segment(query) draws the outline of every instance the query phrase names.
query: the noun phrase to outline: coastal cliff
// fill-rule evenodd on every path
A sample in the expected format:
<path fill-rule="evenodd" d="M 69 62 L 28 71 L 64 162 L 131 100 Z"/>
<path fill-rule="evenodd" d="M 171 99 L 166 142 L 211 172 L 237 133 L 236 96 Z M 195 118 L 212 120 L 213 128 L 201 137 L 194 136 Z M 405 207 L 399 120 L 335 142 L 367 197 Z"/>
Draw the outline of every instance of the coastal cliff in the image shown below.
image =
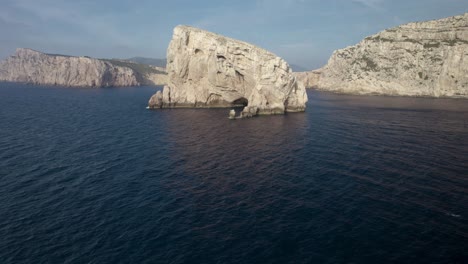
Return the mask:
<path fill-rule="evenodd" d="M 356 45 L 335 51 L 329 60 L 327 65 L 321 69 L 321 73 L 317 85 L 317 89 L 345 93 L 441 97 L 468 97 L 468 12 L 463 15 L 425 22 L 411 23 L 385 30 L 377 34 L 366 38 Z"/>
<path fill-rule="evenodd" d="M 161 67 L 154 66 L 148 65 L 152 69 L 151 72 L 145 75 L 144 76 L 145 79 L 147 84 L 152 85 L 166 85 L 168 82 L 168 75 L 165 68 Z"/>
<path fill-rule="evenodd" d="M 163 85 L 167 84 L 167 80 L 168 76 L 165 68 L 151 65 L 145 64 L 140 63 L 126 59 L 99 59 L 99 60 L 110 63 L 115 66 L 118 66 L 128 68 L 134 71 L 137 80 L 140 85 L 146 85 L 150 86 L 157 85 Z"/>
<path fill-rule="evenodd" d="M 306 88 L 316 88 L 320 79 L 321 72 L 319 68 L 318 70 L 309 71 L 301 72 L 293 72 L 293 74 L 296 78 L 299 81 L 303 83 Z"/>
<path fill-rule="evenodd" d="M 67 86 L 101 87 L 112 86 L 135 86 L 140 84 L 137 79 L 137 74 L 131 68 L 113 65 L 112 63 L 87 57 L 76 57 L 61 55 L 46 54 L 29 49 L 20 48 L 16 50 L 15 54 L 0 63 L 0 81 L 21 82 L 39 84 Z"/>
<path fill-rule="evenodd" d="M 174 33 L 167 52 L 167 61 L 168 83 L 164 88 L 163 93 L 159 92 L 152 97 L 149 102 L 149 108 L 205 107 L 223 107 L 244 106 L 241 116 L 253 116 L 259 114 L 282 114 L 286 112 L 296 112 L 305 110 L 307 99 L 305 89 L 301 82 L 297 82 L 289 66 L 284 60 L 269 52 L 253 45 L 189 26 L 179 26 L 174 29 Z"/>

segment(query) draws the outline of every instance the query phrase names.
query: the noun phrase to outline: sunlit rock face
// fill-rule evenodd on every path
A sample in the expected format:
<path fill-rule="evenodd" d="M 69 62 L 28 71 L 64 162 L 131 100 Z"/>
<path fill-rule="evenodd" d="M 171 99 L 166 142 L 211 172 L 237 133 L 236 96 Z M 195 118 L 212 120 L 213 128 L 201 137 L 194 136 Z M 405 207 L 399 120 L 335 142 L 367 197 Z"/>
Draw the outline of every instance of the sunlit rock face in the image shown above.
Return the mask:
<path fill-rule="evenodd" d="M 375 35 L 366 38 L 357 45 L 335 51 L 325 67 L 321 69 L 321 74 L 317 85 L 319 89 L 339 92 L 359 94 L 373 94 L 442 97 L 468 97 L 468 13 L 463 15 L 425 22 L 411 23 L 383 31 Z"/>
<path fill-rule="evenodd" d="M 247 43 L 188 26 L 179 26 L 174 29 L 174 34 L 167 51 L 167 61 L 168 82 L 163 91 L 156 94 L 149 101 L 149 108 L 220 107 L 245 106 L 241 116 L 252 116 L 260 114 L 282 114 L 286 112 L 296 112 L 305 110 L 307 99 L 305 89 L 301 82 L 297 82 L 289 66 L 284 60 L 265 50 Z"/>
<path fill-rule="evenodd" d="M 78 57 L 59 55 L 51 55 L 28 49 L 20 48 L 16 50 L 15 54 L 0 63 L 0 81 L 20 82 L 40 84 L 67 86 L 95 87 L 116 86 L 132 86 L 139 85 L 136 74 L 131 68 L 116 66 L 111 63 L 87 57 Z"/>

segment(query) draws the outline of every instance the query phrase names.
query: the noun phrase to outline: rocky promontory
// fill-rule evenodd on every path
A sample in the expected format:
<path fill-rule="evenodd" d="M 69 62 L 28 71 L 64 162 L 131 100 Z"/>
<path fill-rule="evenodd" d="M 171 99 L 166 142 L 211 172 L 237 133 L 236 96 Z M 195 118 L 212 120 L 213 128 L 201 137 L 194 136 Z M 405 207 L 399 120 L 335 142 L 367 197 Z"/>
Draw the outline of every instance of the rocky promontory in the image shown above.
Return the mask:
<path fill-rule="evenodd" d="M 116 66 L 110 62 L 86 57 L 76 57 L 61 55 L 47 54 L 29 49 L 20 48 L 16 50 L 15 54 L 0 63 L 0 81 L 21 82 L 39 84 L 67 86 L 101 87 L 112 86 L 135 86 L 141 84 L 137 79 L 137 73 L 133 70 L 127 67 Z"/>
<path fill-rule="evenodd" d="M 167 61 L 168 82 L 163 91 L 156 94 L 149 101 L 149 108 L 162 108 L 223 107 L 244 106 L 241 116 L 251 116 L 259 114 L 282 114 L 286 111 L 290 112 L 305 111 L 307 96 L 304 86 L 292 74 L 290 67 L 284 60 L 269 52 L 254 45 L 188 26 L 179 26 L 174 29 L 174 34 L 167 51 Z"/>
<path fill-rule="evenodd" d="M 377 34 L 366 38 L 356 45 L 335 51 L 325 67 L 321 69 L 321 73 L 317 85 L 318 89 L 344 93 L 441 97 L 468 97 L 468 12 L 467 14 L 431 21 L 405 24 L 394 28 L 385 30 Z"/>

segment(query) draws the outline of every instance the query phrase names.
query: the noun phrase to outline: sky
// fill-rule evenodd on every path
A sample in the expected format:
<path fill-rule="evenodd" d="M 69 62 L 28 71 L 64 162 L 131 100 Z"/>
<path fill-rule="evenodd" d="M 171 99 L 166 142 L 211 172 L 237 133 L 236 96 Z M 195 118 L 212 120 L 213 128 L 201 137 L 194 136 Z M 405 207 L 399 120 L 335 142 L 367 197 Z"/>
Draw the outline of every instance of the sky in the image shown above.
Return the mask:
<path fill-rule="evenodd" d="M 103 58 L 127 58 L 137 56 L 156 58 L 165 58 L 174 27 L 181 24 L 190 25 L 254 44 L 271 51 L 292 64 L 299 65 L 310 70 L 323 66 L 334 50 L 356 44 L 365 37 L 391 27 L 410 22 L 443 18 L 468 12 L 468 0 L 274 0 L 169 0 L 165 1 L 153 0 L 0 0 L 0 59 L 10 56 L 17 47 L 30 48 L 48 53 L 52 53 Z"/>

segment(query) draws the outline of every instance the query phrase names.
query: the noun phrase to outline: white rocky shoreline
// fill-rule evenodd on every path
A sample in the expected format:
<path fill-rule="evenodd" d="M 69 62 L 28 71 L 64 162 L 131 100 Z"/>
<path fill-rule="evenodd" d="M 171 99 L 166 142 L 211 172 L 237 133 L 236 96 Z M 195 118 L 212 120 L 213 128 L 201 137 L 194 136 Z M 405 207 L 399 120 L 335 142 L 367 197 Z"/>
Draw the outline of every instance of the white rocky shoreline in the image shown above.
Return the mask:
<path fill-rule="evenodd" d="M 468 98 L 468 12 L 463 15 L 423 22 L 410 23 L 386 30 L 366 38 L 356 45 L 335 51 L 325 66 L 314 73 L 319 75 L 309 78 L 314 72 L 299 73 L 307 86 L 320 90 L 341 93 L 361 95 L 378 95 L 447 98 Z"/>

